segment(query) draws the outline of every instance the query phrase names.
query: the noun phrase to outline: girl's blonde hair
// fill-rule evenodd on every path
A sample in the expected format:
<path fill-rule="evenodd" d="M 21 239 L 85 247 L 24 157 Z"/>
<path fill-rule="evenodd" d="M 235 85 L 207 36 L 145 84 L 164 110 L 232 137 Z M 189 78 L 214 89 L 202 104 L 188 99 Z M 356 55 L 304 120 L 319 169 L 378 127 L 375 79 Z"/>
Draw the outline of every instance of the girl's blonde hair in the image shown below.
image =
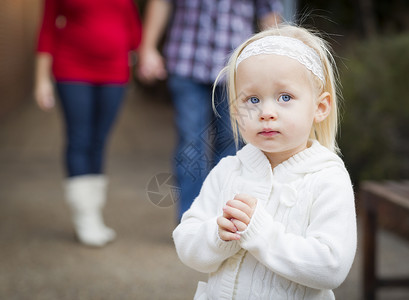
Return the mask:
<path fill-rule="evenodd" d="M 322 145 L 335 152 L 339 152 L 336 142 L 336 138 L 339 120 L 338 112 L 339 104 L 338 85 L 336 65 L 329 46 L 325 40 L 321 38 L 318 34 L 304 28 L 295 25 L 281 24 L 273 28 L 268 29 L 254 35 L 238 47 L 232 54 L 226 67 L 220 73 L 216 79 L 213 89 L 213 94 L 216 86 L 222 77 L 226 76 L 226 82 L 229 101 L 229 106 L 232 128 L 237 146 L 240 135 L 237 121 L 237 103 L 238 97 L 236 89 L 236 65 L 237 59 L 245 47 L 255 41 L 266 36 L 282 36 L 291 37 L 299 40 L 316 51 L 319 56 L 322 64 L 325 81 L 323 82 L 311 73 L 312 77 L 320 95 L 327 91 L 331 96 L 331 110 L 327 118 L 319 123 L 314 123 L 313 127 L 310 133 L 310 138 L 318 140 Z M 213 100 L 213 107 L 217 113 Z"/>

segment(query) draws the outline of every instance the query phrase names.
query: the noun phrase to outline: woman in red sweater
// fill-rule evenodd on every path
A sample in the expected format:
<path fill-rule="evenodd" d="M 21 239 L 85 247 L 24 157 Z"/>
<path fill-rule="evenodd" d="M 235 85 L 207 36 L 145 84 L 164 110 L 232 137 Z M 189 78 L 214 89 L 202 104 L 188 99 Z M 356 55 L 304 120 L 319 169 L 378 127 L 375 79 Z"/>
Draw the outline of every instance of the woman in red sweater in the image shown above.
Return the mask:
<path fill-rule="evenodd" d="M 53 80 L 56 84 L 56 90 L 62 107 L 66 128 L 66 160 L 67 179 L 65 185 L 66 200 L 71 208 L 77 236 L 82 243 L 93 246 L 102 246 L 115 239 L 115 232 L 104 224 L 102 217 L 102 209 L 105 202 L 107 181 L 103 173 L 103 158 L 106 139 L 122 101 L 126 85 L 129 79 L 129 52 L 136 49 L 141 39 L 141 26 L 137 8 L 132 0 L 45 0 L 43 17 L 38 39 L 35 87 L 35 99 L 41 109 L 49 111 L 55 104 Z"/>

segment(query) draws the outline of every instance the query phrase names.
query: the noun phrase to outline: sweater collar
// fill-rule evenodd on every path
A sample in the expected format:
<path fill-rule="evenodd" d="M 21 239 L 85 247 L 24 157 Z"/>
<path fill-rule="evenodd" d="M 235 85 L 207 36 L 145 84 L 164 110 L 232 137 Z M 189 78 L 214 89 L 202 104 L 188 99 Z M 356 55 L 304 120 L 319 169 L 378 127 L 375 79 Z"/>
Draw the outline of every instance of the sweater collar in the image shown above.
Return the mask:
<path fill-rule="evenodd" d="M 264 177 L 272 174 L 271 166 L 267 158 L 263 152 L 252 144 L 246 144 L 241 150 L 236 153 L 238 157 L 245 167 L 249 168 L 251 170 L 255 170 L 260 177 Z"/>
<path fill-rule="evenodd" d="M 257 172 L 261 178 L 263 177 L 284 172 L 298 173 L 298 174 L 318 171 L 331 165 L 338 164 L 343 164 L 342 160 L 334 153 L 323 146 L 316 140 L 311 140 L 311 146 L 291 157 L 287 160 L 278 165 L 272 170 L 268 159 L 263 152 L 252 144 L 248 144 L 236 153 L 244 166 Z"/>

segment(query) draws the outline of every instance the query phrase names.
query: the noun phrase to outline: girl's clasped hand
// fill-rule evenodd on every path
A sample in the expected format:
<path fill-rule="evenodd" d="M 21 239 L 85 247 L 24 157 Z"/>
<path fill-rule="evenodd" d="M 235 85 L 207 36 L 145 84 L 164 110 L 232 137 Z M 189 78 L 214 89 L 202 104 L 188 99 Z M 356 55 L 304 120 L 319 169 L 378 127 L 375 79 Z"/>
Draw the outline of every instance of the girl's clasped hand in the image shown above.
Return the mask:
<path fill-rule="evenodd" d="M 233 200 L 229 200 L 223 208 L 223 214 L 217 220 L 219 236 L 222 240 L 226 241 L 239 240 L 240 238 L 240 233 L 244 232 L 249 224 L 254 213 L 257 203 L 257 199 L 249 195 L 245 194 L 237 194 Z"/>

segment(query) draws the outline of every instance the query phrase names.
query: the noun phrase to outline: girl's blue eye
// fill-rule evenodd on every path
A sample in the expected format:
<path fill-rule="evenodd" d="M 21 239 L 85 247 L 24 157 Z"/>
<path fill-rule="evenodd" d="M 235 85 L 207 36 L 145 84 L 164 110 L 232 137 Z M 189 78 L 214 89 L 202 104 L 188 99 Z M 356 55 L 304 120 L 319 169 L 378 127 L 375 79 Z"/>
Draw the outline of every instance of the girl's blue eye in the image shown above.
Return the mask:
<path fill-rule="evenodd" d="M 255 104 L 259 103 L 261 101 L 256 97 L 250 97 L 248 100 L 250 103 Z"/>
<path fill-rule="evenodd" d="M 287 102 L 291 100 L 291 96 L 286 94 L 282 95 L 281 95 L 278 100 L 280 102 Z"/>

